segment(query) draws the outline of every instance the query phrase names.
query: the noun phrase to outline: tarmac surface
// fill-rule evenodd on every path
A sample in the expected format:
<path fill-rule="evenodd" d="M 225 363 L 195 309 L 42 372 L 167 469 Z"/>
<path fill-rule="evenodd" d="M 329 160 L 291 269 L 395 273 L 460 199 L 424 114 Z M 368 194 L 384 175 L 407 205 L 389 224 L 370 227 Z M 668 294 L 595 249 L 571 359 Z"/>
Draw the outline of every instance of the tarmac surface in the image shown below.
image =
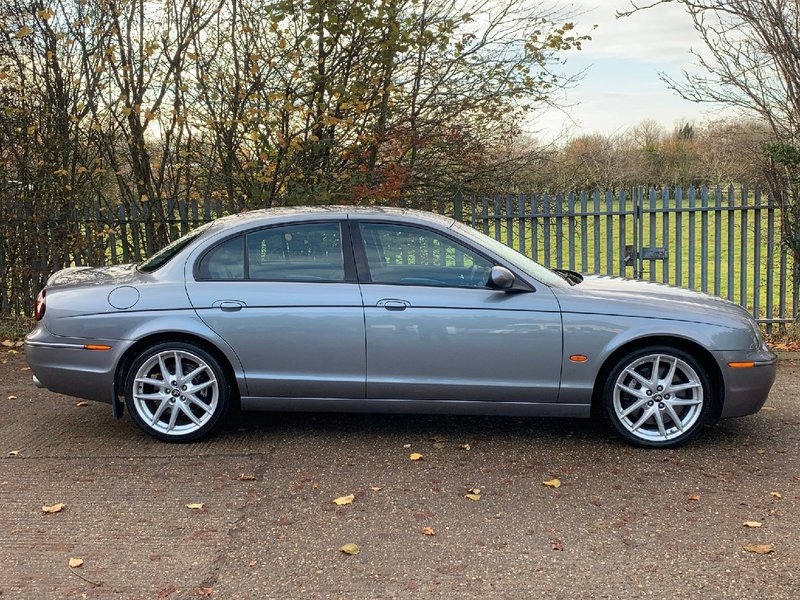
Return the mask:
<path fill-rule="evenodd" d="M 263 599 L 318 598 L 682 598 L 800 598 L 800 361 L 782 360 L 770 400 L 759 414 L 718 424 L 681 450 L 649 451 L 626 446 L 601 425 L 582 420 L 455 417 L 278 414 L 245 414 L 205 442 L 181 445 L 162 444 L 139 432 L 128 417 L 116 423 L 107 404 L 87 403 L 34 388 L 22 355 L 0 352 L 0 598 L 199 598 Z M 349 556 L 338 549 L 351 542 L 361 551 Z M 64 503 L 61 512 L 44 513 L 42 507 Z M 331 501 L 351 494 L 352 503 L 339 506 Z M 743 549 L 748 544 L 762 545 L 763 555 Z M 82 567 L 70 568 L 69 559 L 82 559 Z M 464 497 L 478 487 L 480 500 Z M 560 488 L 542 484 L 557 477 Z"/>

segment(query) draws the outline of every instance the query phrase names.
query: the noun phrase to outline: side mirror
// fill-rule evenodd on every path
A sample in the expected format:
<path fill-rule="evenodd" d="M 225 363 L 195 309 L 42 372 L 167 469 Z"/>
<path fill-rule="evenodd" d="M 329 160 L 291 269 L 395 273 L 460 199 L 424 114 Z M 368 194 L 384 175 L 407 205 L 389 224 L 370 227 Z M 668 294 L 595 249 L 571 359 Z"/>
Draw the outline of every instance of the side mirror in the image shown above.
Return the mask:
<path fill-rule="evenodd" d="M 488 285 L 494 289 L 507 290 L 511 289 L 515 283 L 515 277 L 511 271 L 504 267 L 500 266 L 493 266 L 490 273 L 489 278 Z"/>

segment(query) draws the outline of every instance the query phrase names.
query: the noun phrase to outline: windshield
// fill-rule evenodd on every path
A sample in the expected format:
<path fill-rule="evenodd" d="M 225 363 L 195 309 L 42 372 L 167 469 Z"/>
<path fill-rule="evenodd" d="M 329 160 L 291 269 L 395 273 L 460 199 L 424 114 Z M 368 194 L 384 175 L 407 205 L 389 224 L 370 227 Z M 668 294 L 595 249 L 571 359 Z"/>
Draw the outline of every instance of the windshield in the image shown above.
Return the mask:
<path fill-rule="evenodd" d="M 144 272 L 152 272 L 164 265 L 199 236 L 203 232 L 210 227 L 213 223 L 207 223 L 193 230 L 169 244 L 137 266 L 138 270 Z"/>
<path fill-rule="evenodd" d="M 457 222 L 453 224 L 452 229 L 458 231 L 499 256 L 505 261 L 544 284 L 553 287 L 569 287 L 569 283 L 559 275 L 506 245 L 480 232 L 469 226 Z"/>

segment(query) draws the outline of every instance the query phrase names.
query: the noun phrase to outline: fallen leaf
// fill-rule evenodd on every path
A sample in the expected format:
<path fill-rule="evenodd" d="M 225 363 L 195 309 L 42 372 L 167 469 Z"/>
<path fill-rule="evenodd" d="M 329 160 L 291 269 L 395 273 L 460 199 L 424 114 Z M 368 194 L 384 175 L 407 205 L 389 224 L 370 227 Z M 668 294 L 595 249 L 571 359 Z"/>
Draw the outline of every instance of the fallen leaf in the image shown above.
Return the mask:
<path fill-rule="evenodd" d="M 77 408 L 78 407 L 84 407 L 89 405 L 89 402 L 85 401 L 80 401 L 76 403 Z"/>
<path fill-rule="evenodd" d="M 375 492 L 381 491 L 382 489 L 381 487 L 377 486 L 371 486 L 370 489 Z"/>
<path fill-rule="evenodd" d="M 50 514 L 55 513 L 61 512 L 65 507 L 65 503 L 58 503 L 53 505 L 47 506 L 48 505 L 42 506 L 42 512 Z"/>
<path fill-rule="evenodd" d="M 21 451 L 19 450 L 13 450 L 7 453 L 9 457 L 14 457 L 19 456 L 19 455 Z"/>
<path fill-rule="evenodd" d="M 429 536 L 435 536 L 436 532 L 433 528 L 429 527 L 425 527 L 421 530 L 424 535 Z"/>
<path fill-rule="evenodd" d="M 423 459 L 423 455 L 419 453 L 411 453 L 409 456 L 410 460 L 414 461 L 418 461 L 422 459 Z"/>
<path fill-rule="evenodd" d="M 12 400 L 16 400 L 17 398 L 17 396 L 15 395 L 10 395 L 6 398 L 11 401 Z"/>
<path fill-rule="evenodd" d="M 782 494 L 781 493 L 777 491 L 774 491 L 769 494 L 773 497 L 777 499 L 781 499 L 782 498 Z"/>
<path fill-rule="evenodd" d="M 481 498 L 481 490 L 478 488 L 470 488 L 465 495 L 465 499 L 466 498 L 473 501 L 479 501 Z"/>
<path fill-rule="evenodd" d="M 186 503 L 185 507 L 192 510 L 199 510 L 203 508 L 205 504 L 201 503 Z"/>
<path fill-rule="evenodd" d="M 745 521 L 744 523 L 743 521 L 743 526 L 749 528 L 758 528 L 762 527 L 762 523 L 757 521 Z"/>
<path fill-rule="evenodd" d="M 256 477 L 252 475 L 240 474 L 236 479 L 240 481 L 255 481 Z"/>
<path fill-rule="evenodd" d="M 205 597 L 210 597 L 213 593 L 213 588 L 209 587 L 201 587 L 196 590 L 195 594 L 196 596 Z"/>
<path fill-rule="evenodd" d="M 2 341 L 1 340 L 0 345 L 7 348 L 13 348 L 14 346 L 14 342 L 9 339 L 6 339 Z"/>
<path fill-rule="evenodd" d="M 21 371 L 29 371 L 31 370 L 30 367 L 24 367 L 19 370 Z"/>
<path fill-rule="evenodd" d="M 352 493 L 350 495 L 339 497 L 331 501 L 339 506 L 349 505 L 354 501 L 355 497 Z"/>
<path fill-rule="evenodd" d="M 350 555 L 357 555 L 360 551 L 360 547 L 353 543 L 347 543 L 340 547 L 339 550 L 344 553 Z"/>
<path fill-rule="evenodd" d="M 463 449 L 467 451 L 469 451 L 471 448 L 470 444 L 466 443 L 459 446 Z"/>
<path fill-rule="evenodd" d="M 564 547 L 563 542 L 559 539 L 554 539 L 553 541 L 552 539 L 550 544 L 552 550 L 560 551 L 564 551 Z"/>
<path fill-rule="evenodd" d="M 764 406 L 760 409 L 763 411 L 769 411 L 767 412 L 776 411 L 777 409 L 777 408 L 773 406 Z"/>
<path fill-rule="evenodd" d="M 558 488 L 561 486 L 561 482 L 559 479 L 555 478 L 550 480 L 544 481 L 542 482 L 545 486 L 553 488 Z"/>
<path fill-rule="evenodd" d="M 249 561 L 248 566 L 249 567 L 251 568 L 256 566 L 257 562 L 257 560 L 255 559 L 253 559 Z"/>
<path fill-rule="evenodd" d="M 759 554 L 769 554 L 774 552 L 774 544 L 746 544 L 741 547 L 746 551 Z"/>
<path fill-rule="evenodd" d="M 405 444 L 404 443 L 403 448 L 411 448 L 411 444 L 409 443 L 410 444 Z"/>
<path fill-rule="evenodd" d="M 690 495 L 689 497 L 688 495 L 688 500 L 693 501 L 698 501 L 700 500 L 700 496 L 698 495 Z"/>
<path fill-rule="evenodd" d="M 81 567 L 84 563 L 84 560 L 79 558 L 70 558 L 68 562 L 70 568 L 77 568 Z"/>

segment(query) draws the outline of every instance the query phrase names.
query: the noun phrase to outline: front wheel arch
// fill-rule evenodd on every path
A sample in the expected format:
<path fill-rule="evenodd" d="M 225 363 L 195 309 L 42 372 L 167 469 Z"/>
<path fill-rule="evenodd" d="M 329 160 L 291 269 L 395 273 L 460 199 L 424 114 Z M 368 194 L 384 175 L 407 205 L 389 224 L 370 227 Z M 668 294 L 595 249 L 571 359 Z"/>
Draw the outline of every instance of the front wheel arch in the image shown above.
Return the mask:
<path fill-rule="evenodd" d="M 668 346 L 684 351 L 699 361 L 710 377 L 713 388 L 713 403 L 708 423 L 712 424 L 718 420 L 721 414 L 724 403 L 724 383 L 722 373 L 718 364 L 709 351 L 700 345 L 684 338 L 673 336 L 652 336 L 629 341 L 615 350 L 607 357 L 598 371 L 594 384 L 591 405 L 591 419 L 602 419 L 602 412 L 603 390 L 607 379 L 615 365 L 626 355 L 638 350 L 653 346 Z"/>

